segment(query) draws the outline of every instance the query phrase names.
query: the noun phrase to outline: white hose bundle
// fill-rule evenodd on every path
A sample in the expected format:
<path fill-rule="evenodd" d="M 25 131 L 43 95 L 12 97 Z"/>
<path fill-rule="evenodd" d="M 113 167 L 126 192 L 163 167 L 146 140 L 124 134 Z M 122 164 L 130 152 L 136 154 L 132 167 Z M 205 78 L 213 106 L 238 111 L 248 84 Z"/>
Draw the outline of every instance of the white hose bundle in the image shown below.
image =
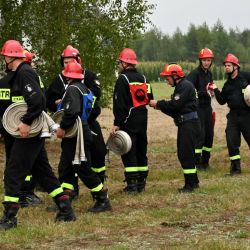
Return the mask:
<path fill-rule="evenodd" d="M 77 123 L 75 123 L 74 126 L 68 129 L 66 129 L 65 133 L 65 137 L 67 138 L 71 138 L 76 137 L 78 129 Z M 60 124 L 63 116 L 64 114 L 64 110 L 63 109 L 56 112 L 52 115 L 52 119 L 58 124 Z"/>
<path fill-rule="evenodd" d="M 246 104 L 250 107 L 250 85 L 249 85 L 245 88 L 244 93 L 244 99 Z"/>
<path fill-rule="evenodd" d="M 74 159 L 72 163 L 74 165 L 80 165 L 82 161 L 87 161 L 87 159 L 85 155 L 84 143 L 84 139 L 82 126 L 82 122 L 80 118 L 81 117 L 78 117 L 74 126 L 70 128 L 65 131 L 65 137 L 68 138 L 73 138 L 77 136 L 77 141 L 76 146 Z M 54 113 L 52 117 L 55 122 L 59 124 L 60 124 L 61 121 L 64 113 L 64 110 L 60 110 L 55 113 Z"/>
<path fill-rule="evenodd" d="M 3 125 L 6 131 L 13 136 L 17 138 L 21 138 L 21 137 L 17 128 L 21 121 L 21 117 L 26 114 L 27 110 L 27 104 L 24 102 L 17 102 L 19 103 L 14 103 L 9 106 L 5 111 L 3 117 Z M 34 120 L 31 125 L 30 128 L 29 138 L 34 137 L 41 133 L 41 137 L 50 137 L 52 132 L 54 132 L 58 125 L 43 111 L 40 116 L 35 119 Z"/>
<path fill-rule="evenodd" d="M 106 146 L 107 144 L 107 149 L 112 151 L 113 152 L 118 155 L 122 155 L 125 154 L 130 151 L 132 144 L 131 138 L 130 137 L 125 131 L 119 130 L 113 135 L 112 135 L 109 137 Z"/>

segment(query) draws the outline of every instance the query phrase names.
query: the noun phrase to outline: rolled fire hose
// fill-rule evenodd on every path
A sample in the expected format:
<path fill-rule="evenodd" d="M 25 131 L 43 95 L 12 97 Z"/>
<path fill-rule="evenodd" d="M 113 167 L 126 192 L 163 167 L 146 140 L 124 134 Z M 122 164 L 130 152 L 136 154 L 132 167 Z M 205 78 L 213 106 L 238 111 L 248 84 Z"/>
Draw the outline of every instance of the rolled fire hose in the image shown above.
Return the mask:
<path fill-rule="evenodd" d="M 22 138 L 17 130 L 17 128 L 21 121 L 21 117 L 26 114 L 27 110 L 27 104 L 24 102 L 17 102 L 19 103 L 14 103 L 9 106 L 5 111 L 3 117 L 3 125 L 6 131 L 13 136 L 17 138 Z M 48 116 L 46 112 L 43 111 L 40 116 L 35 119 L 34 120 L 31 125 L 30 128 L 29 138 L 34 137 L 40 134 L 40 137 L 50 137 L 53 132 L 57 129 L 58 125 Z"/>
<path fill-rule="evenodd" d="M 118 155 L 122 155 L 127 153 L 130 151 L 132 144 L 131 138 L 130 137 L 125 131 L 119 130 L 115 133 L 116 134 L 110 136 L 107 141 L 106 145 L 108 150 L 112 151 L 113 152 Z"/>
<path fill-rule="evenodd" d="M 65 133 L 65 137 L 67 138 L 71 138 L 76 137 L 78 129 L 77 123 L 75 123 L 74 126 L 68 129 L 66 129 Z M 64 110 L 60 110 L 56 112 L 52 115 L 52 119 L 56 122 L 54 123 L 60 124 L 64 113 Z"/>
<path fill-rule="evenodd" d="M 65 131 L 65 137 L 68 138 L 72 138 L 77 137 L 77 141 L 76 146 L 74 159 L 72 163 L 74 165 L 80 165 L 82 161 L 87 161 L 87 159 L 85 155 L 84 142 L 84 138 L 82 126 L 82 122 L 79 116 L 78 117 L 74 126 L 70 128 Z M 54 121 L 58 124 L 61 122 L 64 112 L 65 111 L 61 110 L 54 113 L 54 115 L 52 117 Z"/>
<path fill-rule="evenodd" d="M 249 85 L 245 88 L 244 93 L 244 99 L 246 104 L 250 107 L 250 85 Z"/>

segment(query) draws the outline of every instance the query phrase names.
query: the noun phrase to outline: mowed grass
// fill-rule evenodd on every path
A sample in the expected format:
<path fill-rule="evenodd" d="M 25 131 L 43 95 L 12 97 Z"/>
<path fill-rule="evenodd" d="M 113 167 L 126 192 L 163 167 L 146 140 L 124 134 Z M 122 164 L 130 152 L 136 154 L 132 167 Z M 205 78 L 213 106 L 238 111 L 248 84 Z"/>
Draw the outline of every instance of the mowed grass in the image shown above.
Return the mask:
<path fill-rule="evenodd" d="M 46 193 L 38 193 L 44 200 L 44 204 L 38 207 L 21 209 L 18 215 L 18 228 L 0 233 L 0 249 L 115 249 L 119 250 L 132 249 L 230 249 L 250 249 L 250 201 L 249 197 L 250 183 L 250 159 L 249 148 L 243 140 L 241 150 L 243 174 L 236 177 L 224 177 L 229 170 L 229 162 L 225 138 L 225 116 L 228 108 L 216 105 L 217 119 L 215 129 L 215 135 L 214 150 L 212 154 L 210 171 L 204 172 L 199 172 L 200 188 L 192 194 L 179 194 L 176 189 L 183 185 L 183 174 L 176 153 L 176 128 L 171 119 L 158 111 L 149 109 L 148 140 L 149 138 L 148 153 L 150 172 L 146 189 L 143 194 L 130 196 L 121 192 L 125 185 L 123 181 L 123 168 L 120 158 L 111 153 L 107 171 L 108 178 L 106 184 L 110 191 L 109 195 L 113 206 L 113 211 L 96 215 L 87 213 L 87 208 L 94 204 L 88 189 L 81 184 L 79 199 L 73 203 L 77 216 L 77 221 L 70 223 L 54 223 L 55 214 L 46 212 L 46 207 L 53 203 Z M 60 150 L 60 141 L 47 140 L 47 149 L 51 164 L 55 171 L 59 160 Z M 169 98 L 172 89 L 164 83 L 152 83 L 155 98 Z M 103 127 L 105 138 L 107 138 L 113 119 L 111 110 L 105 109 L 99 120 Z M 4 153 L 3 144 L 1 143 L 0 159 L 4 165 Z M 3 182 L 1 178 L 0 192 L 3 196 Z"/>

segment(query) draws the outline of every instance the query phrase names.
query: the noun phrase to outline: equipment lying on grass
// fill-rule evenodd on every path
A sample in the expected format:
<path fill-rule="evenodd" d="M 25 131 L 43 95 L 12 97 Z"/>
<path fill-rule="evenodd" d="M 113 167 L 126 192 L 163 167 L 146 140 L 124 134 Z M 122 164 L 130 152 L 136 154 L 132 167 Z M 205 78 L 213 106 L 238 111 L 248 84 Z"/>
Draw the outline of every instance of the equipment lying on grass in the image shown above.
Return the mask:
<path fill-rule="evenodd" d="M 17 138 L 21 138 L 21 137 L 17 128 L 21 121 L 22 116 L 26 114 L 27 110 L 27 104 L 24 102 L 17 102 L 19 103 L 14 103 L 9 106 L 5 111 L 3 117 L 3 125 L 6 131 L 13 136 Z M 40 134 L 40 137 L 51 137 L 51 134 L 55 132 L 59 125 L 55 123 L 52 119 L 47 113 L 43 111 L 40 116 L 35 119 L 32 123 L 30 129 L 29 138 L 34 137 Z"/>
<path fill-rule="evenodd" d="M 116 154 L 118 155 L 122 155 L 127 153 L 130 151 L 132 144 L 131 138 L 130 137 L 125 131 L 119 130 L 113 135 L 112 135 L 108 138 L 107 145 L 107 149 L 112 151 Z"/>

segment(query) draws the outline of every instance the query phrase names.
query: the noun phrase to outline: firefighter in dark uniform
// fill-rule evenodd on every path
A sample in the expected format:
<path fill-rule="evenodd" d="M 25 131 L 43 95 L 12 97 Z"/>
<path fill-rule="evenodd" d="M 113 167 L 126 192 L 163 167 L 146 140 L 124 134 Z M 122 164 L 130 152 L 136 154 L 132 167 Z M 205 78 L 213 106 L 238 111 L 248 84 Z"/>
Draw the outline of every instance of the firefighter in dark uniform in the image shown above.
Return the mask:
<path fill-rule="evenodd" d="M 90 148 L 92 168 L 93 171 L 96 172 L 104 184 L 105 178 L 105 173 L 106 169 L 105 162 L 106 148 L 100 125 L 97 120 L 97 118 L 100 114 L 101 110 L 99 102 L 101 96 L 101 92 L 100 83 L 96 75 L 89 70 L 85 69 L 83 73 L 84 77 L 83 81 L 86 86 L 94 93 L 95 99 L 94 106 L 92 110 L 91 114 L 88 119 L 88 123 L 90 128 L 93 133 L 93 142 Z M 47 108 L 53 112 L 57 111 L 57 106 L 61 101 L 63 95 L 68 85 L 68 84 L 64 76 L 60 73 L 48 88 L 46 93 L 47 101 Z M 61 64 L 64 68 L 72 58 L 81 64 L 81 60 L 79 51 L 75 48 L 70 45 L 68 45 L 63 52 L 61 56 Z M 71 175 L 75 175 L 75 172 L 68 172 L 70 170 L 64 162 L 59 162 L 59 180 L 62 182 L 61 180 L 64 176 Z M 75 190 L 75 194 L 78 195 L 79 192 L 78 187 L 78 179 L 76 174 L 74 181 L 73 186 L 68 183 L 62 183 L 62 186 L 64 188 Z"/>
<path fill-rule="evenodd" d="M 38 205 L 42 203 L 42 201 L 34 192 L 35 184 L 34 177 L 33 179 L 31 175 L 27 175 L 29 176 L 26 176 L 25 181 L 21 188 L 20 195 L 19 203 L 21 207 L 24 207 Z M 1 79 L 0 80 L 0 93 L 1 91 L 0 98 L 0 119 L 2 119 L 4 113 L 7 108 L 11 103 L 10 96 L 10 92 L 11 80 L 14 79 L 15 71 L 9 71 L 6 76 Z M 7 165 L 9 160 L 11 149 L 15 140 L 15 138 L 11 135 L 1 126 L 1 134 L 4 139 L 5 148 L 6 164 Z"/>
<path fill-rule="evenodd" d="M 70 203 L 69 196 L 63 192 L 59 182 L 55 176 L 49 164 L 46 151 L 44 145 L 44 140 L 39 135 L 29 139 L 30 126 L 35 118 L 41 114 L 45 107 L 45 98 L 39 86 L 39 79 L 35 71 L 25 62 L 23 62 L 24 55 L 22 46 L 18 41 L 10 40 L 5 42 L 1 52 L 4 57 L 7 69 L 14 71 L 14 79 L 11 80 L 10 93 L 11 103 L 23 100 L 26 102 L 28 107 L 27 112 L 21 119 L 20 123 L 17 128 L 20 134 L 21 138 L 16 138 L 11 148 L 10 156 L 4 174 L 4 183 L 5 193 L 3 205 L 4 205 L 4 213 L 0 223 L 0 229 L 9 229 L 17 226 L 17 220 L 16 215 L 19 208 L 19 193 L 22 185 L 27 174 L 31 173 L 41 185 L 53 198 L 59 209 L 56 218 L 57 221 L 71 221 L 76 219 Z"/>
<path fill-rule="evenodd" d="M 92 212 L 103 212 L 111 210 L 111 207 L 107 192 L 107 188 L 104 188 L 102 181 L 96 173 L 91 167 L 91 160 L 89 148 L 92 142 L 92 135 L 88 125 L 87 119 L 90 113 L 91 108 L 84 102 L 84 98 L 87 98 L 88 93 L 92 94 L 88 88 L 81 82 L 84 77 L 81 65 L 74 59 L 72 59 L 65 67 L 62 73 L 67 80 L 69 85 L 66 90 L 61 102 L 61 107 L 64 111 L 60 127 L 57 131 L 57 137 L 62 139 L 61 148 L 62 146 L 61 161 L 66 163 L 66 166 L 73 169 L 86 186 L 91 190 L 91 193 L 96 202 L 94 206 L 87 211 Z M 73 162 L 76 149 L 77 137 L 71 138 L 64 138 L 65 130 L 71 128 L 75 123 L 78 116 L 81 117 L 81 121 L 83 129 L 84 147 L 87 160 L 75 165 Z M 72 184 L 74 180 L 69 178 L 71 176 L 63 176 L 62 183 Z M 88 104 L 92 106 L 92 103 Z"/>
<path fill-rule="evenodd" d="M 146 107 L 150 99 L 153 99 L 152 90 L 150 85 L 142 74 L 136 70 L 137 58 L 135 53 L 131 48 L 126 48 L 121 51 L 117 62 L 120 74 L 116 82 L 114 90 L 113 99 L 114 128 L 112 128 L 111 135 L 120 129 L 128 133 L 132 141 L 132 146 L 129 152 L 121 156 L 125 169 L 125 180 L 127 184 L 124 191 L 130 194 L 136 194 L 144 191 L 148 174 L 147 141 L 147 123 L 148 111 Z"/>
<path fill-rule="evenodd" d="M 159 101 L 153 100 L 150 101 L 150 106 L 160 110 L 164 113 L 172 117 L 174 121 L 178 128 L 177 139 L 177 144 L 178 158 L 182 166 L 185 180 L 185 185 L 179 189 L 179 192 L 192 192 L 194 189 L 199 187 L 199 182 L 196 169 L 195 162 L 195 148 L 197 135 L 200 133 L 200 123 L 198 117 L 197 110 L 198 106 L 198 102 L 195 89 L 192 83 L 185 79 L 183 69 L 177 64 L 166 64 L 161 74 L 171 87 L 176 87 L 170 101 L 162 100 Z"/>
<path fill-rule="evenodd" d="M 242 134 L 248 145 L 250 148 L 250 131 L 249 127 L 250 121 L 250 107 L 245 103 L 244 98 L 244 90 L 250 83 L 250 72 L 241 72 L 238 58 L 232 54 L 228 54 L 225 59 L 224 62 L 225 71 L 228 77 L 221 91 L 219 90 L 215 84 L 209 85 L 209 89 L 213 90 L 217 101 L 222 105 L 227 104 L 230 110 L 227 116 L 226 138 L 229 155 L 231 162 L 230 171 L 230 175 L 235 175 L 241 173 L 241 166 L 240 162 L 241 158 L 240 154 L 241 134 Z"/>
<path fill-rule="evenodd" d="M 215 114 L 212 108 L 211 103 L 211 95 L 208 94 L 207 87 L 208 84 L 213 82 L 212 74 L 210 70 L 214 57 L 213 52 L 208 48 L 204 48 L 199 52 L 199 56 L 200 65 L 187 76 L 187 80 L 191 81 L 194 85 L 197 91 L 199 100 L 198 113 L 201 125 L 201 134 L 199 139 L 198 144 L 195 150 L 196 155 L 196 167 L 201 170 L 207 170 L 209 166 L 210 153 L 212 149 L 214 133 L 214 124 Z"/>

